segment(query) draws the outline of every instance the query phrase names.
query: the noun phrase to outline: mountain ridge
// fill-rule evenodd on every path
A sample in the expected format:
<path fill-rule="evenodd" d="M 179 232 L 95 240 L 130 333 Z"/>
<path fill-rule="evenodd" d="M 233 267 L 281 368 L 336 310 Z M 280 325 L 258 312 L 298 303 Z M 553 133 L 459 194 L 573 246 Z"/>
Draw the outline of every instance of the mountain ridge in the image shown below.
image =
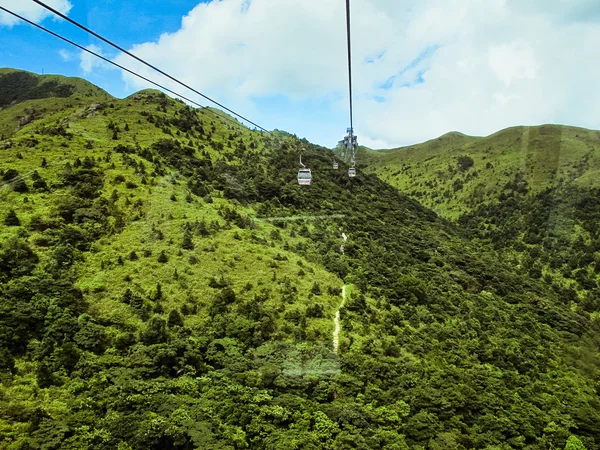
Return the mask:
<path fill-rule="evenodd" d="M 56 98 L 38 100 L 35 120 L 14 128 L 13 117 L 22 111 L 22 103 L 0 110 L 0 128 L 8 121 L 12 133 L 0 141 L 0 374 L 0 445 L 10 448 L 89 449 L 299 448 L 320 449 L 561 448 L 569 440 L 594 449 L 600 441 L 600 404 L 597 393 L 599 321 L 589 304 L 517 267 L 498 250 L 373 175 L 362 172 L 349 180 L 345 163 L 332 170 L 330 151 L 283 132 L 259 133 L 209 109 L 194 109 L 153 90 L 126 99 L 66 101 L 59 106 Z M 299 148 L 314 174 L 312 186 L 298 186 L 296 179 Z M 339 311 L 339 347 L 336 354 L 332 338 L 343 285 L 347 299 Z M 289 217 L 290 222 L 259 222 L 256 218 Z M 320 220 L 295 220 L 305 217 L 331 216 Z"/>
<path fill-rule="evenodd" d="M 499 197 L 504 187 L 521 171 L 530 188 L 538 192 L 558 182 L 562 177 L 565 182 L 581 181 L 578 169 L 572 170 L 579 161 L 591 158 L 590 174 L 600 169 L 597 160 L 599 154 L 597 145 L 600 140 L 600 131 L 560 125 L 543 125 L 534 127 L 513 127 L 501 130 L 486 137 L 461 137 L 458 141 L 454 135 L 449 140 L 447 135 L 421 144 L 384 151 L 365 151 L 362 158 L 369 172 L 376 173 L 395 186 L 446 216 L 455 219 L 461 214 L 468 212 L 473 206 Z M 458 166 L 458 159 L 461 155 L 473 159 L 473 165 L 463 169 Z M 482 174 L 486 179 L 477 178 Z"/>

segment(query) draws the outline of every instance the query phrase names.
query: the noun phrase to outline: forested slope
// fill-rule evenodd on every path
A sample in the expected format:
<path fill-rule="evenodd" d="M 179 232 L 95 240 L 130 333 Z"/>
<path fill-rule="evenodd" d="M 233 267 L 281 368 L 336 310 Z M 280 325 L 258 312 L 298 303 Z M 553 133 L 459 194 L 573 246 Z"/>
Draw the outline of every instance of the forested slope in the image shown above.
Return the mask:
<path fill-rule="evenodd" d="M 370 169 L 406 193 L 457 221 L 468 236 L 496 248 L 512 265 L 514 270 L 544 281 L 574 308 L 579 307 L 596 314 L 600 303 L 598 276 L 600 272 L 600 233 L 597 225 L 600 218 L 598 203 L 598 185 L 600 165 L 600 132 L 571 127 L 547 125 L 540 127 L 517 127 L 501 131 L 485 138 L 477 138 L 451 133 L 438 139 L 408 148 L 387 151 L 367 152 L 366 160 Z"/>
<path fill-rule="evenodd" d="M 503 130 L 486 137 L 472 137 L 457 133 L 450 133 L 422 144 L 392 150 L 362 151 L 361 157 L 369 172 L 373 172 L 392 185 L 448 218 L 457 219 L 460 215 L 471 212 L 482 204 L 495 201 L 502 195 L 510 195 L 513 183 L 523 181 L 528 185 L 520 187 L 522 192 L 537 193 L 562 183 L 572 183 L 582 187 L 599 187 L 600 157 L 600 131 L 557 125 L 545 125 L 537 127 L 516 127 Z"/>
<path fill-rule="evenodd" d="M 15 449 L 281 449 L 359 449 L 576 448 L 597 448 L 600 441 L 600 404 L 598 397 L 600 326 L 591 310 L 569 302 L 543 280 L 516 269 L 501 254 L 371 174 L 348 179 L 343 167 L 334 172 L 329 151 L 281 132 L 266 134 L 252 131 L 209 110 L 194 110 L 155 91 L 144 91 L 123 100 L 68 96 L 57 110 L 36 101 L 41 112 L 26 124 L 7 127 L 1 151 L 0 254 L 0 447 Z M 299 148 L 314 174 L 314 185 L 300 188 L 295 181 Z M 332 333 L 343 284 L 349 295 L 341 313 L 340 352 L 333 353 Z M 0 111 L 2 121 L 14 121 L 21 103 Z M 270 222 L 264 218 L 302 216 L 306 221 Z M 344 217 L 310 221 L 314 215 Z M 342 231 L 349 236 L 342 255 Z"/>

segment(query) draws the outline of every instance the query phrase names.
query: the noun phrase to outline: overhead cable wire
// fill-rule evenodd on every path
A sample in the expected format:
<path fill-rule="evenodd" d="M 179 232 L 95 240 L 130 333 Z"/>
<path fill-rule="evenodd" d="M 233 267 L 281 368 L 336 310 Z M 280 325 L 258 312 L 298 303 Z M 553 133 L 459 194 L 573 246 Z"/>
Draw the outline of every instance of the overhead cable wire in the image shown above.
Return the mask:
<path fill-rule="evenodd" d="M 349 91 L 350 113 L 350 127 L 353 132 L 353 108 L 352 85 L 352 75 L 351 52 L 351 33 L 350 10 L 350 0 L 346 0 L 347 37 L 348 57 L 348 64 L 349 86 Z"/>
<path fill-rule="evenodd" d="M 122 70 L 127 72 L 166 91 L 183 99 L 201 108 L 206 108 L 206 106 L 200 104 L 173 91 L 168 88 L 157 83 L 115 62 L 64 37 L 50 30 L 27 19 L 1 6 L 0 9 L 26 22 L 31 25 L 52 35 L 98 58 L 117 67 Z"/>
<path fill-rule="evenodd" d="M 163 90 L 172 94 L 181 99 L 185 100 L 201 109 L 207 110 L 220 117 L 235 123 L 236 125 L 240 125 L 234 118 L 216 109 L 212 109 L 174 91 L 113 61 L 107 58 L 64 37 L 13 12 L 1 6 L 0 5 L 0 10 L 12 15 L 17 18 L 61 40 L 116 67 L 141 79 Z"/>
<path fill-rule="evenodd" d="M 188 85 L 162 70 L 118 45 L 113 42 L 81 24 L 39 0 L 33 0 L 34 2 L 74 25 L 106 43 L 107 44 L 147 66 L 173 81 L 190 90 L 203 98 L 220 107 L 232 114 L 253 125 L 263 131 L 267 132 L 267 130 L 259 125 L 230 109 L 220 103 Z"/>

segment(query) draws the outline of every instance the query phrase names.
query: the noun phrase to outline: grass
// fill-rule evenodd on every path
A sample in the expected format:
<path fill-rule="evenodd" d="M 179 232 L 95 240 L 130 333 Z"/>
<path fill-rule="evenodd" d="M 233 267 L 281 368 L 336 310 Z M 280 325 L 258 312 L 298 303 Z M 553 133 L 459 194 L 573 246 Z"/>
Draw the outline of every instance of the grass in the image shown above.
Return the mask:
<path fill-rule="evenodd" d="M 522 173 L 530 192 L 539 192 L 549 187 L 568 182 L 591 187 L 600 186 L 600 132 L 579 128 L 556 125 L 546 125 L 538 127 L 513 127 L 485 137 L 471 137 L 456 133 L 451 133 L 419 145 L 390 150 L 363 150 L 362 158 L 366 160 L 369 172 L 375 173 L 383 179 L 447 218 L 455 219 L 483 203 L 496 199 L 504 192 L 506 184 L 513 181 L 518 173 Z M 457 162 L 459 156 L 470 156 L 475 163 L 468 171 L 460 171 Z"/>
<path fill-rule="evenodd" d="M 304 314 L 307 306 L 317 301 L 324 305 L 324 318 L 308 318 L 306 333 L 309 339 L 329 345 L 333 328 L 333 317 L 340 301 L 338 296 L 329 295 L 326 288 L 331 285 L 340 290 L 343 282 L 323 268 L 306 260 L 289 250 L 305 239 L 290 236 L 292 226 L 281 229 L 270 223 L 256 223 L 254 230 L 227 227 L 217 211 L 226 205 L 249 217 L 257 217 L 257 211 L 224 198 L 216 190 L 212 195 L 214 200 L 211 204 L 196 196 L 188 203 L 187 181 L 172 169 L 164 176 L 151 176 L 148 185 L 142 184 L 142 177 L 113 149 L 117 144 L 148 147 L 161 138 L 177 139 L 186 145 L 190 140 L 196 148 L 204 148 L 215 161 L 235 151 L 230 138 L 232 133 L 246 144 L 257 143 L 257 155 L 264 151 L 264 144 L 259 135 L 232 121 L 227 121 L 208 109 L 198 111 L 198 116 L 211 136 L 211 146 L 196 132 L 182 133 L 173 126 L 155 127 L 148 123 L 148 116 L 172 118 L 186 106 L 153 90 L 146 90 L 124 99 L 102 99 L 98 95 L 28 100 L 0 111 L 0 128 L 5 135 L 0 170 L 16 169 L 31 184 L 30 175 L 35 169 L 51 187 L 49 192 L 16 193 L 7 184 L 0 189 L 0 240 L 4 241 L 20 233 L 20 228 L 4 226 L 3 220 L 11 209 L 15 210 L 25 229 L 35 217 L 49 217 L 54 215 L 57 203 L 68 191 L 60 186 L 60 175 L 67 162 L 73 164 L 77 158 L 93 157 L 104 178 L 102 197 L 109 198 L 115 191 L 118 196 L 117 205 L 126 214 L 126 226 L 119 233 L 107 236 L 94 244 L 92 251 L 78 267 L 78 286 L 91 306 L 90 311 L 99 321 L 128 329 L 140 329 L 143 321 L 119 300 L 127 288 L 142 295 L 151 295 L 159 282 L 163 287 L 165 316 L 174 308 L 180 309 L 185 303 L 196 305 L 198 313 L 186 317 L 186 324 L 195 330 L 209 319 L 207 311 L 217 291 L 207 285 L 210 279 L 224 277 L 241 300 L 250 300 L 265 290 L 273 291 L 267 306 L 278 310 L 278 329 L 286 330 L 284 316 L 287 311 L 297 310 Z M 222 229 L 207 237 L 194 237 L 195 250 L 181 250 L 184 224 L 198 220 L 220 223 Z M 291 303 L 282 305 L 280 298 L 283 284 L 286 280 L 298 290 Z M 71 137 L 44 135 L 44 128 L 62 125 Z M 21 127 L 16 117 L 36 110 L 35 120 Z M 313 296 L 309 291 L 316 281 L 324 288 L 322 296 Z M 132 154 L 131 159 L 145 163 L 148 174 L 154 170 L 151 164 Z M 159 263 L 157 259 L 162 250 L 169 256 L 168 264 Z M 29 232 L 29 242 L 36 242 L 44 233 Z M 133 249 L 139 255 L 139 261 L 129 261 L 128 256 Z M 68 79 L 81 90 L 88 82 Z M 110 124 L 118 126 L 118 139 L 114 140 Z M 273 230 L 280 230 L 281 240 L 270 239 Z M 34 250 L 44 256 L 48 249 L 36 246 Z M 163 233 L 163 239 L 156 239 L 153 227 Z M 196 264 L 189 263 L 192 255 L 198 260 Z M 43 157 L 47 162 L 47 168 L 41 167 Z M 121 176 L 126 182 L 113 183 Z M 151 252 L 152 256 L 144 257 L 144 251 Z M 102 104 L 96 111 L 93 104 Z"/>

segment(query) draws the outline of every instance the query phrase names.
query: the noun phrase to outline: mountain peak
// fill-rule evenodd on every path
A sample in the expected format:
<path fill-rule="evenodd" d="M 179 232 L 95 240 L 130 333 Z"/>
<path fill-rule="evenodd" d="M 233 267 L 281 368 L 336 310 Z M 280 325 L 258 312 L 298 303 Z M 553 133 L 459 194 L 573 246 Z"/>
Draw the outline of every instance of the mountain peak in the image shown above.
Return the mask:
<path fill-rule="evenodd" d="M 109 99 L 113 98 L 107 92 L 87 81 L 80 78 L 57 75 L 40 75 L 25 71 L 8 68 L 0 68 L 0 107 L 6 107 L 29 100 L 33 100 L 49 98 L 66 98 L 75 96 L 80 97 Z"/>

